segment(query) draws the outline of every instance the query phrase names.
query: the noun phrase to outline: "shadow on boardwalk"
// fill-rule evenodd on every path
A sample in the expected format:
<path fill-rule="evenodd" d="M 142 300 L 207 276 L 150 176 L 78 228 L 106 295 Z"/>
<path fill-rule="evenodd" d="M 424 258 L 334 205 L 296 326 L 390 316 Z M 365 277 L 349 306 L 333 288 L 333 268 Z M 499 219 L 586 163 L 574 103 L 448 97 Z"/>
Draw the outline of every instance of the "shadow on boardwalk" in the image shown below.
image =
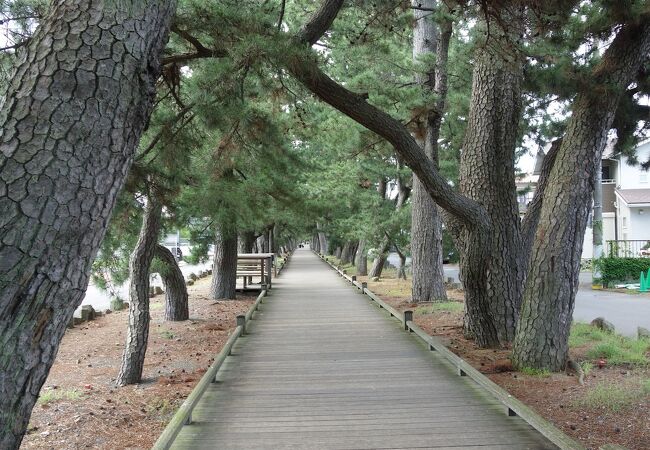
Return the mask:
<path fill-rule="evenodd" d="M 218 381 L 209 388 L 193 412 L 193 424 L 183 427 L 172 448 L 212 448 L 227 449 L 274 448 L 354 449 L 421 448 L 546 449 L 556 448 L 521 419 L 507 416 L 502 405 L 482 391 L 472 381 L 455 376 L 453 367 L 429 351 L 367 301 L 308 250 L 299 249 L 248 330 L 248 334 L 239 340 L 219 373 Z"/>

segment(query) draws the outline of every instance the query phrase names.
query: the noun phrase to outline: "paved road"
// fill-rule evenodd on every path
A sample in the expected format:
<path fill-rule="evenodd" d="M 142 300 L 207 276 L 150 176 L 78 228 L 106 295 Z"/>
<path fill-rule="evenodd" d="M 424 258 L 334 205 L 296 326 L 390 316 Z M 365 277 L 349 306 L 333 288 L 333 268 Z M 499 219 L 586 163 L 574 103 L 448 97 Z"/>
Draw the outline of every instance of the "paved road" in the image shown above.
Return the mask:
<path fill-rule="evenodd" d="M 615 325 L 617 332 L 629 336 L 636 336 L 638 326 L 650 329 L 650 294 L 639 295 L 591 290 L 591 272 L 582 272 L 580 276 L 580 284 L 573 316 L 575 321 L 584 322 L 589 322 L 598 317 L 604 317 Z M 453 277 L 458 281 L 458 267 L 454 265 L 445 265 L 445 276 Z"/>
<path fill-rule="evenodd" d="M 211 385 L 193 412 L 193 423 L 183 427 L 173 447 L 177 449 L 268 449 L 272 448 L 347 449 L 460 448 L 482 450 L 507 449 L 550 449 L 555 447 L 518 417 L 508 417 L 503 407 L 468 378 L 457 376 L 450 364 L 428 349 L 339 277 L 323 262 L 307 249 L 298 249 L 287 269 L 275 283 L 270 298 L 263 303 L 260 313 L 248 328 L 249 333 L 237 341 L 218 376 L 217 383 Z"/>

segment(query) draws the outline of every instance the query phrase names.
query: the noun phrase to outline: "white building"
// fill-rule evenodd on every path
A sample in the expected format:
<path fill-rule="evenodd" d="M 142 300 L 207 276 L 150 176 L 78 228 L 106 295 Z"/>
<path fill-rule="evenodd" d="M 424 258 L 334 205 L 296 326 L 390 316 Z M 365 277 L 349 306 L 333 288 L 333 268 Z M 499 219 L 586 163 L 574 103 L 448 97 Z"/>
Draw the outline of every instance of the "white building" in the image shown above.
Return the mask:
<path fill-rule="evenodd" d="M 612 153 L 611 147 L 605 150 L 602 163 L 603 219 L 603 241 L 605 254 L 607 254 L 610 246 L 627 249 L 624 256 L 640 256 L 641 249 L 650 241 L 650 174 L 638 165 L 630 165 L 627 156 Z M 586 231 L 582 257 L 591 258 L 593 254 L 591 220 Z M 636 148 L 637 161 L 644 162 L 650 160 L 650 141 L 646 141 Z M 607 241 L 618 241 L 618 244 L 608 244 Z"/>
<path fill-rule="evenodd" d="M 650 172 L 643 170 L 639 164 L 630 165 L 627 156 L 613 153 L 613 145 L 609 145 L 605 150 L 602 161 L 603 250 L 606 256 L 611 248 L 618 252 L 618 256 L 650 256 L 650 250 L 643 250 L 646 246 L 650 247 Z M 528 204 L 532 199 L 543 161 L 543 152 L 537 155 L 534 173 L 517 181 L 518 197 L 521 215 L 525 214 Z M 593 257 L 593 234 L 591 216 L 584 237 L 582 259 L 588 259 Z M 639 145 L 636 150 L 637 160 L 641 162 L 650 161 L 650 140 Z"/>

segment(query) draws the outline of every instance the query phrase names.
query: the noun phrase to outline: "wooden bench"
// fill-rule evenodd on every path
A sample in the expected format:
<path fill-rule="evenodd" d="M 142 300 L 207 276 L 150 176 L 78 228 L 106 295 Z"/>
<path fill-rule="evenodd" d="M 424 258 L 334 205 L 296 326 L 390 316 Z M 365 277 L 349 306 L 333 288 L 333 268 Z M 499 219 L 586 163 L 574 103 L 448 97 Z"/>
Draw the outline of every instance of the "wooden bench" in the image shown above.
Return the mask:
<path fill-rule="evenodd" d="M 252 283 L 252 277 L 260 276 L 261 285 L 266 285 L 269 290 L 272 286 L 272 269 L 274 258 L 274 253 L 248 253 L 246 254 L 238 254 L 236 276 L 243 278 L 243 289 L 246 289 L 248 283 Z"/>

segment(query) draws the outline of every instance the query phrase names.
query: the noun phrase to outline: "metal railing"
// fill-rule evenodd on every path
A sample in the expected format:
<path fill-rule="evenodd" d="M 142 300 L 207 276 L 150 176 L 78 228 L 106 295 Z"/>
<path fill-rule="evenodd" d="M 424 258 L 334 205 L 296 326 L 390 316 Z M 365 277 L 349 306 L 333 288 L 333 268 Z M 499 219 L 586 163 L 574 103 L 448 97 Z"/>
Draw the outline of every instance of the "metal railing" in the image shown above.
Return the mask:
<path fill-rule="evenodd" d="M 650 240 L 607 240 L 605 248 L 607 257 L 618 258 L 627 258 L 650 257 Z"/>

